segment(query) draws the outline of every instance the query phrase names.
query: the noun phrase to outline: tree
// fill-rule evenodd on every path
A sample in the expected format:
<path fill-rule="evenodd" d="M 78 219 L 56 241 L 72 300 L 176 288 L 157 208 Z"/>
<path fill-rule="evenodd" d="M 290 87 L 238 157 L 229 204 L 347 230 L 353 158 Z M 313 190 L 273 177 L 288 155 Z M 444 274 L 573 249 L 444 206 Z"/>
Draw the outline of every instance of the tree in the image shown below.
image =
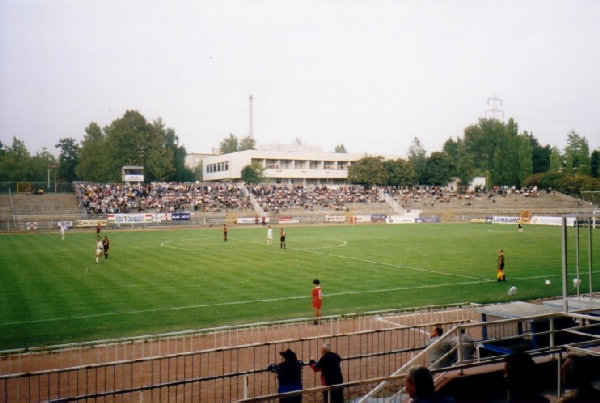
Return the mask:
<path fill-rule="evenodd" d="M 532 169 L 533 173 L 540 173 L 548 171 L 550 167 L 550 163 L 551 147 L 548 145 L 542 147 L 532 133 L 528 133 L 527 131 L 524 131 L 523 135 L 529 139 L 530 143 L 531 150 L 532 156 Z"/>
<path fill-rule="evenodd" d="M 519 155 L 519 186 L 524 186 L 525 181 L 529 176 L 533 174 L 533 169 L 532 154 L 531 143 L 530 138 L 526 135 L 522 136 L 519 136 L 520 146 L 518 149 Z"/>
<path fill-rule="evenodd" d="M 241 177 L 244 182 L 249 183 L 258 183 L 262 181 L 264 168 L 257 162 L 253 162 L 249 165 L 244 166 L 241 172 Z"/>
<path fill-rule="evenodd" d="M 472 180 L 475 175 L 475 163 L 472 156 L 466 150 L 463 141 L 459 138 L 457 141 L 457 151 L 456 172 L 456 176 L 460 181 L 461 185 L 466 186 L 470 184 Z"/>
<path fill-rule="evenodd" d="M 334 152 L 337 153 L 347 153 L 347 150 L 343 143 L 338 145 L 336 145 L 335 148 Z"/>
<path fill-rule="evenodd" d="M 388 178 L 387 185 L 396 186 L 408 186 L 414 184 L 415 178 L 416 175 L 412 166 L 408 161 L 399 158 L 395 160 L 387 160 L 382 163 L 387 172 Z"/>
<path fill-rule="evenodd" d="M 551 148 L 550 162 L 549 165 L 549 171 L 556 171 L 556 172 L 560 171 L 560 170 L 562 166 L 563 156 L 562 156 L 558 147 L 555 146 Z"/>
<path fill-rule="evenodd" d="M 590 175 L 591 171 L 591 166 L 588 141 L 585 137 L 579 136 L 576 132 L 572 131 L 567 135 L 567 145 L 565 148 L 565 171 L 567 174 L 580 173 L 586 175 Z"/>
<path fill-rule="evenodd" d="M 416 175 L 417 184 L 424 183 L 426 163 L 427 163 L 426 152 L 419 139 L 415 137 L 409 149 L 408 158 L 409 161 L 412 165 Z"/>
<path fill-rule="evenodd" d="M 424 183 L 432 185 L 443 186 L 447 185 L 452 178 L 452 170 L 450 157 L 446 154 L 442 152 L 433 152 L 427 160 L 424 175 Z"/>
<path fill-rule="evenodd" d="M 458 151 L 459 143 L 461 141 L 459 137 L 456 142 L 450 137 L 444 144 L 442 150 L 449 158 L 454 168 L 453 172 L 453 176 L 457 176 L 458 158 Z"/>
<path fill-rule="evenodd" d="M 388 181 L 388 173 L 383 164 L 383 157 L 364 157 L 351 165 L 348 169 L 348 179 L 351 183 L 355 183 L 369 185 L 385 185 Z"/>
<path fill-rule="evenodd" d="M 599 156 L 598 150 L 594 150 L 591 155 L 591 176 L 595 178 L 598 178 L 598 174 Z"/>
<path fill-rule="evenodd" d="M 109 163 L 107 153 L 106 137 L 96 122 L 91 122 L 85 130 L 86 133 L 82 142 L 80 150 L 80 156 L 79 163 L 75 170 L 77 176 L 84 181 L 99 182 L 107 182 L 109 178 L 108 171 Z"/>
<path fill-rule="evenodd" d="M 254 138 L 250 136 L 247 136 L 240 139 L 237 151 L 251 150 L 255 150 L 256 148 L 256 143 Z"/>
<path fill-rule="evenodd" d="M 5 147 L 5 151 L 0 160 L 0 181 L 26 181 L 31 180 L 31 157 L 23 141 L 13 137 L 12 146 L 10 147 Z"/>
<path fill-rule="evenodd" d="M 30 160 L 29 172 L 26 178 L 31 181 L 45 181 L 47 177 L 49 166 L 58 164 L 57 163 L 56 157 L 52 154 L 44 147 L 41 152 L 36 153 Z"/>
<path fill-rule="evenodd" d="M 225 154 L 234 152 L 238 151 L 239 146 L 238 145 L 238 139 L 234 134 L 230 133 L 229 136 L 224 139 L 220 142 L 220 152 L 221 154 Z"/>
<path fill-rule="evenodd" d="M 55 148 L 60 148 L 59 161 L 59 169 L 58 174 L 60 178 L 66 181 L 71 182 L 77 179 L 76 168 L 80 160 L 79 152 L 80 154 L 80 148 L 77 142 L 74 138 L 61 138 Z"/>

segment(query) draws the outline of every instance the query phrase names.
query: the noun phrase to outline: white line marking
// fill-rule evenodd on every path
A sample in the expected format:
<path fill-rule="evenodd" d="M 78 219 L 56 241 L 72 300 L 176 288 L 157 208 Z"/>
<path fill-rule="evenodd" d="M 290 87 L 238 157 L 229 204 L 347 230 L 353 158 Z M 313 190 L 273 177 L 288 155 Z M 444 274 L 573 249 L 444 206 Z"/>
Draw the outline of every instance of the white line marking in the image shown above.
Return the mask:
<path fill-rule="evenodd" d="M 39 323 L 57 321 L 79 319 L 84 319 L 109 316 L 138 314 L 165 311 L 173 311 L 190 309 L 207 308 L 222 306 L 227 306 L 256 303 L 263 303 L 312 298 L 309 294 L 308 296 L 296 296 L 266 299 L 236 301 L 211 304 L 204 304 L 176 307 L 160 308 L 121 312 L 113 312 L 89 315 L 84 315 L 68 317 L 51 318 L 27 321 L 20 321 L 0 323 L 0 326 L 5 326 L 21 324 Z M 330 297 L 377 293 L 412 290 L 419 289 L 428 289 L 444 287 L 458 286 L 478 284 L 498 281 L 493 279 L 468 281 L 457 283 L 448 283 L 434 284 L 412 287 L 399 287 L 393 288 L 358 291 L 348 291 L 328 294 L 324 294 L 324 297 Z M 526 280 L 546 277 L 559 277 L 560 274 L 552 275 L 524 277 L 515 277 L 511 280 Z M 599 272 L 592 272 L 596 274 Z"/>
<path fill-rule="evenodd" d="M 399 326 L 403 324 L 399 323 L 398 323 L 384 319 L 380 317 L 379 317 L 375 319 L 377 320 L 386 323 L 387 323 L 394 326 Z M 417 329 L 411 328 L 407 330 L 410 330 L 418 332 L 425 334 L 430 335 L 430 333 L 422 329 Z"/>

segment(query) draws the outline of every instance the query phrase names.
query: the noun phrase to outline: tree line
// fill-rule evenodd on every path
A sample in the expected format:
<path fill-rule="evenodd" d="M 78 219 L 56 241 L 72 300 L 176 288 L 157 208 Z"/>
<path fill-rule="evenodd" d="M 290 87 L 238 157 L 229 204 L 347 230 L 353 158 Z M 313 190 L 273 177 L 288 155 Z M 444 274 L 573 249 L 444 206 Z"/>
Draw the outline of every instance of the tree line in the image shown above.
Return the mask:
<path fill-rule="evenodd" d="M 349 168 L 348 179 L 354 183 L 373 185 L 409 186 L 418 185 L 445 185 L 456 178 L 461 185 L 468 185 L 474 177 L 486 177 L 488 186 L 502 185 L 519 187 L 533 185 L 543 185 L 561 190 L 566 189 L 576 193 L 581 190 L 598 190 L 600 186 L 598 179 L 598 150 L 590 151 L 587 139 L 573 131 L 568 133 L 566 145 L 563 151 L 549 145 L 542 146 L 532 133 L 525 131 L 519 133 L 517 123 L 511 118 L 505 123 L 495 119 L 480 119 L 479 123 L 466 127 L 462 137 L 450 138 L 445 142 L 441 151 L 436 151 L 428 155 L 419 139 L 415 138 L 410 146 L 407 159 L 386 160 L 382 157 L 366 157 L 358 161 Z"/>
<path fill-rule="evenodd" d="M 71 137 L 61 138 L 55 146 L 59 151 L 58 159 L 45 149 L 32 157 L 21 140 L 14 138 L 12 145 L 0 145 L 0 181 L 45 181 L 49 165 L 57 165 L 57 176 L 59 180 L 71 182 L 77 180 L 95 182 L 121 182 L 121 169 L 123 165 L 137 165 L 144 166 L 145 181 L 171 181 L 182 182 L 195 180 L 200 172 L 194 172 L 184 166 L 186 154 L 185 147 L 180 145 L 174 129 L 166 127 L 161 117 L 149 123 L 143 115 L 133 110 L 127 110 L 124 115 L 103 128 L 93 121 L 85 129 L 85 134 L 81 143 Z"/>

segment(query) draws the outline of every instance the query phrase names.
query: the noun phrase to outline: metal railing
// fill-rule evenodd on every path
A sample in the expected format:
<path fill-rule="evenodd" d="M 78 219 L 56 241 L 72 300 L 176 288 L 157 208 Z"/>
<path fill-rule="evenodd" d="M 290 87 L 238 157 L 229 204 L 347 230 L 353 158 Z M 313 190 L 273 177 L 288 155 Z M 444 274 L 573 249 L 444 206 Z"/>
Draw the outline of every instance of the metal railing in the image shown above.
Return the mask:
<path fill-rule="evenodd" d="M 279 352 L 291 347 L 306 362 L 319 354 L 321 344 L 326 340 L 344 359 L 342 366 L 345 379 L 353 381 L 382 375 L 409 359 L 411 355 L 424 348 L 429 327 L 444 321 L 448 327 L 456 323 L 466 323 L 475 317 L 475 308 L 419 310 L 399 312 L 381 312 L 368 316 L 363 314 L 328 318 L 319 326 L 312 326 L 312 319 L 283 323 L 278 326 L 258 326 L 254 328 L 238 329 L 239 333 L 228 332 L 200 335 L 186 334 L 160 341 L 134 337 L 127 343 L 108 343 L 89 347 L 66 345 L 61 350 L 3 351 L 2 361 L 5 375 L 0 376 L 0 401 L 73 401 L 100 398 L 108 400 L 161 400 L 229 401 L 276 391 L 276 379 L 267 369 L 269 364 L 280 361 Z M 319 385 L 319 377 L 306 369 L 303 378 L 304 384 L 310 387 Z M 63 368 L 33 369 L 40 363 L 59 363 Z M 253 335 L 257 341 L 248 341 Z"/>

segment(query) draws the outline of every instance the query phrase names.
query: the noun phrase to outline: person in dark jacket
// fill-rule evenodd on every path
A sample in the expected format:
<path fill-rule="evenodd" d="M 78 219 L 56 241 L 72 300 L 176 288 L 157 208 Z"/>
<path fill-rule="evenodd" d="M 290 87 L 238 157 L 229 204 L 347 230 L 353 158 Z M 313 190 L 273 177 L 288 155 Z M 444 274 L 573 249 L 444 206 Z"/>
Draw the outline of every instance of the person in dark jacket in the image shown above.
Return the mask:
<path fill-rule="evenodd" d="M 269 365 L 268 369 L 269 371 L 277 374 L 279 384 L 278 393 L 284 393 L 298 390 L 302 390 L 301 375 L 303 363 L 297 359 L 297 355 L 289 348 L 279 354 L 283 357 L 283 362 Z M 302 399 L 302 395 L 295 396 L 284 398 L 280 398 L 280 403 L 300 403 Z"/>
<path fill-rule="evenodd" d="M 311 359 L 310 364 L 311 368 L 316 372 L 321 372 L 321 377 L 322 385 L 327 386 L 335 385 L 344 383 L 340 365 L 342 359 L 338 354 L 331 352 L 330 344 L 326 342 L 322 346 L 322 356 L 318 362 Z M 331 390 L 331 403 L 343 403 L 343 388 Z M 328 403 L 328 393 L 323 391 L 323 402 Z"/>
<path fill-rule="evenodd" d="M 504 377 L 507 384 L 508 390 L 507 403 L 548 403 L 549 399 L 542 395 L 537 393 L 536 388 L 538 381 L 538 372 L 535 363 L 529 355 L 525 352 L 516 352 L 505 357 Z"/>

